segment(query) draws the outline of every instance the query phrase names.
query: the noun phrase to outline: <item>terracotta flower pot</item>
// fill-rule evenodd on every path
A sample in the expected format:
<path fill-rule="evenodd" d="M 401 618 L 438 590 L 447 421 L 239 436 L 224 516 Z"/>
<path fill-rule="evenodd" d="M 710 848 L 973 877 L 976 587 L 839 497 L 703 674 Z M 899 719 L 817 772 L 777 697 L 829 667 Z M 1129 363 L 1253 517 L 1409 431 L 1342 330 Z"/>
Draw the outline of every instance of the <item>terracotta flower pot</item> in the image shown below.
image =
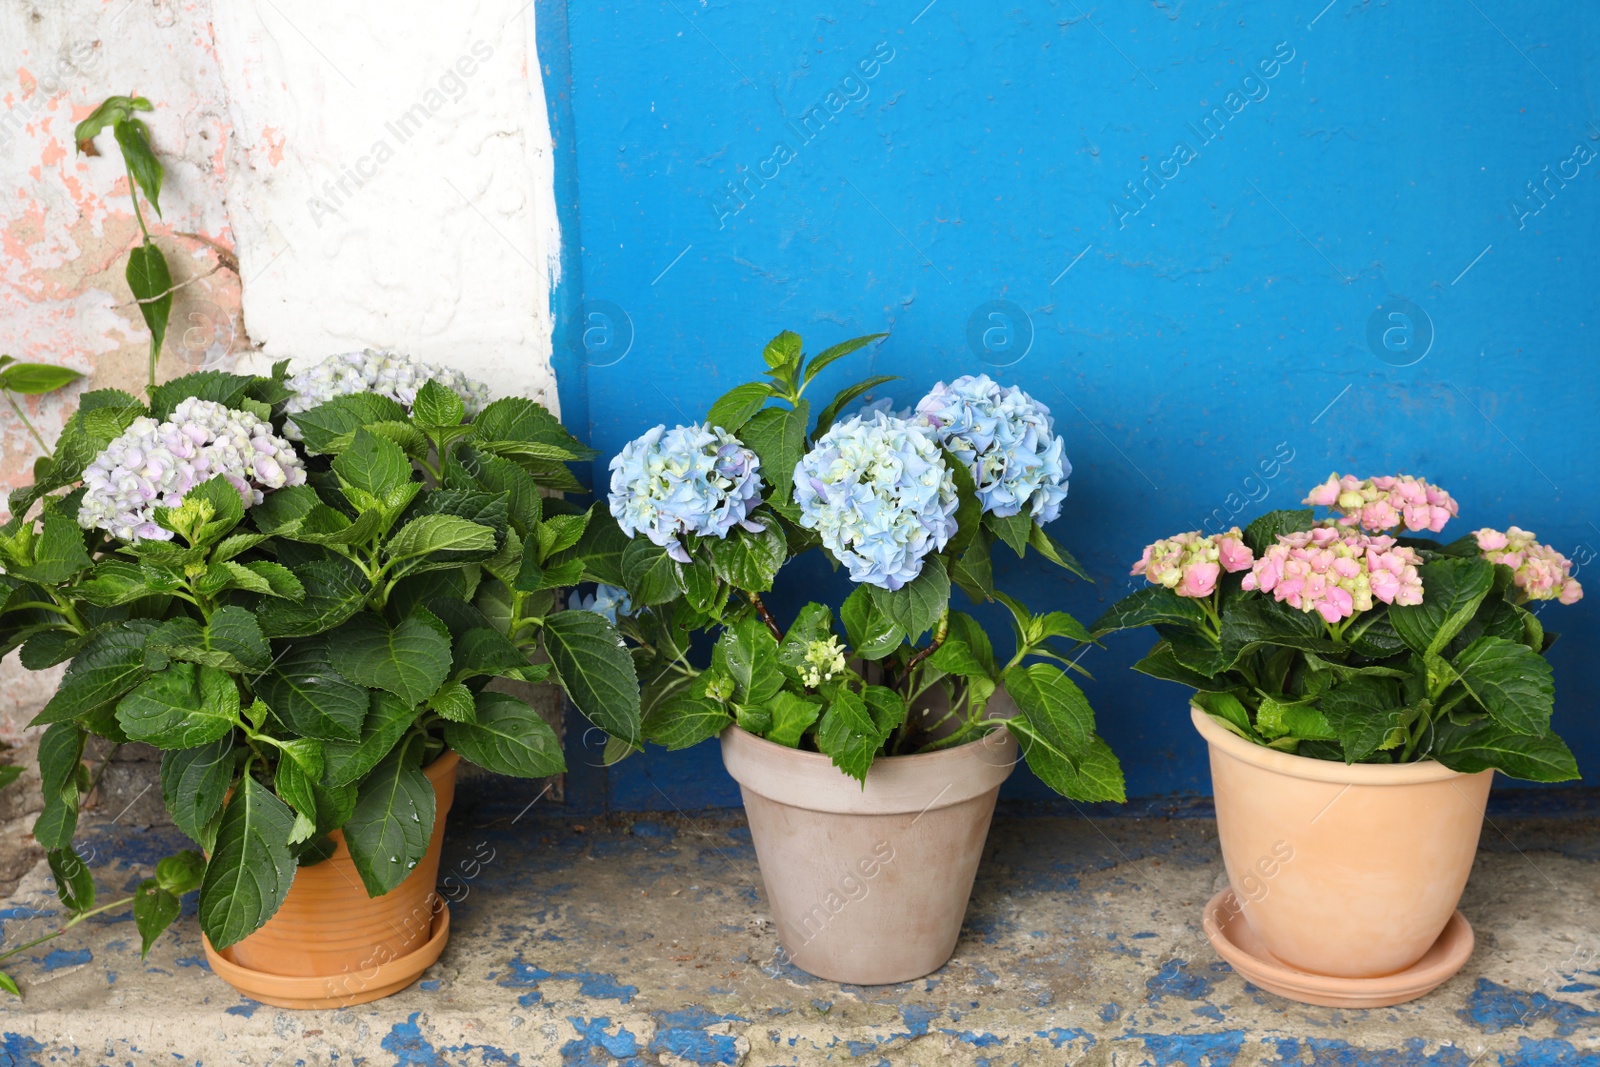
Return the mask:
<path fill-rule="evenodd" d="M 265 1003 L 292 1008 L 336 1007 L 378 1000 L 410 985 L 438 958 L 448 938 L 448 911 L 435 889 L 446 817 L 453 801 L 459 754 L 447 750 L 423 770 L 436 793 L 436 815 L 428 850 L 415 869 L 397 888 L 379 898 L 369 898 L 339 830 L 329 835 L 337 849 L 329 859 L 298 870 L 283 905 L 259 930 L 219 953 L 205 940 L 206 956 L 214 971 L 245 995 Z"/>
<path fill-rule="evenodd" d="M 722 732 L 724 764 L 740 786 L 770 908 L 784 952 L 796 966 L 818 977 L 850 984 L 888 984 L 916 979 L 941 967 L 954 952 L 999 789 L 1018 759 L 1017 745 L 1007 730 L 997 729 L 979 741 L 928 754 L 881 758 L 870 770 L 864 787 L 835 768 L 826 755 L 789 749 L 734 727 Z"/>
<path fill-rule="evenodd" d="M 1493 771 L 1464 775 L 1431 761 L 1393 765 L 1356 764 L 1306 758 L 1253 744 L 1223 728 L 1202 710 L 1191 707 L 1193 723 L 1208 743 L 1219 837 L 1235 903 L 1255 938 L 1276 960 L 1299 971 L 1341 979 L 1375 979 L 1409 970 L 1435 946 L 1451 921 L 1474 860 Z M 1471 949 L 1470 927 L 1465 929 L 1465 951 L 1454 964 L 1458 969 Z M 1411 997 L 1447 979 L 1453 968 L 1420 990 L 1409 986 Z M 1396 985 L 1396 997 L 1370 1003 L 1403 1001 L 1403 982 Z M 1208 914 L 1207 930 L 1227 924 Z"/>

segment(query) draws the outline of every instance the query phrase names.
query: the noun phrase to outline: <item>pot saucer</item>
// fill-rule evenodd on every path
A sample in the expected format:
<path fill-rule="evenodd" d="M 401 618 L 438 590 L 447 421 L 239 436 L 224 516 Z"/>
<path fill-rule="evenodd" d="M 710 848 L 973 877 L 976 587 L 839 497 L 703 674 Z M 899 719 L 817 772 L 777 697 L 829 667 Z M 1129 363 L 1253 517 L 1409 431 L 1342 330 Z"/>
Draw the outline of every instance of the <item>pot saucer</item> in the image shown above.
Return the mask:
<path fill-rule="evenodd" d="M 1391 1006 L 1423 996 L 1445 982 L 1463 967 L 1473 951 L 1475 939 L 1471 926 L 1459 911 L 1454 912 L 1439 937 L 1417 963 L 1395 974 L 1372 978 L 1347 978 L 1313 974 L 1292 967 L 1272 956 L 1245 918 L 1230 886 L 1211 898 L 1203 912 L 1203 928 L 1216 953 L 1246 980 L 1263 989 L 1295 1001 L 1329 1007 L 1362 1008 Z"/>
<path fill-rule="evenodd" d="M 322 976 L 284 976 L 248 969 L 233 962 L 231 948 L 217 952 L 202 934 L 202 940 L 206 959 L 214 973 L 245 996 L 272 1006 L 295 1009 L 322 1009 L 339 1008 L 374 1001 L 401 991 L 416 981 L 441 955 L 449 936 L 449 907 L 442 905 L 433 915 L 429 940 L 412 952 L 393 960 L 352 970 L 345 974 Z"/>

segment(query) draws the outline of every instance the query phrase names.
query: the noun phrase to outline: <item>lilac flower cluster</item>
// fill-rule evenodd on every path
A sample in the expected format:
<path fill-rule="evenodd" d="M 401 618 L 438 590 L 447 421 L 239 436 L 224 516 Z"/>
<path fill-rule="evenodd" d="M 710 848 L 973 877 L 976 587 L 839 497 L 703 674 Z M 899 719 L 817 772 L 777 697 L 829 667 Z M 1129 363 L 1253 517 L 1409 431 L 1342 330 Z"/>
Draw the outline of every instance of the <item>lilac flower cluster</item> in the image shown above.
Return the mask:
<path fill-rule="evenodd" d="M 86 490 L 77 519 L 84 528 L 99 528 L 124 541 L 172 539 L 173 533 L 157 525 L 153 518 L 156 507 L 177 507 L 188 490 L 220 473 L 238 490 L 246 507 L 262 502 L 264 491 L 306 483 L 305 464 L 290 442 L 273 434 L 271 425 L 250 413 L 228 408 L 218 403 L 191 397 L 178 404 L 170 419 L 161 423 L 150 417 L 139 417 L 85 469 L 82 480 Z"/>

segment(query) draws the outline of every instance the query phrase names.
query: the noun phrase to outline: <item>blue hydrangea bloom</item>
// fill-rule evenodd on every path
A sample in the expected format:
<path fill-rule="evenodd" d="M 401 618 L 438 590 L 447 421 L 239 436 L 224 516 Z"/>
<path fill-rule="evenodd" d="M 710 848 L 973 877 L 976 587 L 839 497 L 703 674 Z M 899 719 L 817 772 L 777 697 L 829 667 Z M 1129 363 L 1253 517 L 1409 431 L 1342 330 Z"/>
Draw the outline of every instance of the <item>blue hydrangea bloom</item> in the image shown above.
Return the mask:
<path fill-rule="evenodd" d="M 795 471 L 795 498 L 801 510 L 801 524 L 818 531 L 826 550 L 847 567 L 853 581 L 897 590 L 918 576 L 928 553 L 943 549 L 956 530 L 958 498 L 954 478 L 929 431 L 911 422 L 876 411 L 834 425 L 802 460 Z"/>
<path fill-rule="evenodd" d="M 1067 492 L 1071 466 L 1064 454 L 1064 442 L 1054 434 L 1050 409 L 1015 386 L 1003 388 L 983 374 L 938 383 L 916 406 L 919 419 L 930 427 L 941 443 L 965 463 L 974 479 L 984 511 L 1006 518 L 1025 512 L 1043 525 L 1057 518 Z"/>
<path fill-rule="evenodd" d="M 725 538 L 736 524 L 757 533 L 764 528 L 747 517 L 759 503 L 762 486 L 757 455 L 720 427 L 698 424 L 672 428 L 659 425 L 627 444 L 611 462 L 609 508 L 622 530 L 632 537 L 642 533 L 681 563 L 691 562 L 682 540 L 688 534 Z"/>
<path fill-rule="evenodd" d="M 569 608 L 577 610 L 587 610 L 603 616 L 615 626 L 619 616 L 630 616 L 634 613 L 630 597 L 625 589 L 601 582 L 594 593 L 584 596 L 575 591 L 570 595 Z"/>

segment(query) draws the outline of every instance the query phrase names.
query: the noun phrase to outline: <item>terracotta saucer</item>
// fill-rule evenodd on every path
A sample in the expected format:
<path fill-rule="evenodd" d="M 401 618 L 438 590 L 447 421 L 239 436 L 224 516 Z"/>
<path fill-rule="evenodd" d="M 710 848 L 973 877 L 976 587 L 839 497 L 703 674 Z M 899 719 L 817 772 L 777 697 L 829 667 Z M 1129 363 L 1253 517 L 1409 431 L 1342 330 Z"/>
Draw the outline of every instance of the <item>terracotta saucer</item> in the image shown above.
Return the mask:
<path fill-rule="evenodd" d="M 1471 926 L 1458 910 L 1451 916 L 1440 936 L 1417 963 L 1395 974 L 1373 978 L 1345 978 L 1312 974 L 1293 968 L 1272 956 L 1242 914 L 1230 888 L 1225 888 L 1210 900 L 1203 913 L 1203 928 L 1217 954 L 1250 983 L 1294 1001 L 1330 1007 L 1365 1008 L 1395 1005 L 1423 996 L 1445 982 L 1463 967 L 1473 951 L 1475 939 Z"/>
<path fill-rule="evenodd" d="M 323 976 L 283 976 L 247 969 L 232 961 L 230 948 L 218 953 L 202 934 L 206 958 L 214 973 L 247 997 L 272 1006 L 295 1009 L 324 1009 L 344 1007 L 374 1001 L 401 991 L 420 978 L 423 972 L 439 958 L 448 940 L 449 928 L 449 907 L 444 905 L 433 915 L 430 938 L 426 943 L 407 955 L 370 968 L 339 975 Z"/>

